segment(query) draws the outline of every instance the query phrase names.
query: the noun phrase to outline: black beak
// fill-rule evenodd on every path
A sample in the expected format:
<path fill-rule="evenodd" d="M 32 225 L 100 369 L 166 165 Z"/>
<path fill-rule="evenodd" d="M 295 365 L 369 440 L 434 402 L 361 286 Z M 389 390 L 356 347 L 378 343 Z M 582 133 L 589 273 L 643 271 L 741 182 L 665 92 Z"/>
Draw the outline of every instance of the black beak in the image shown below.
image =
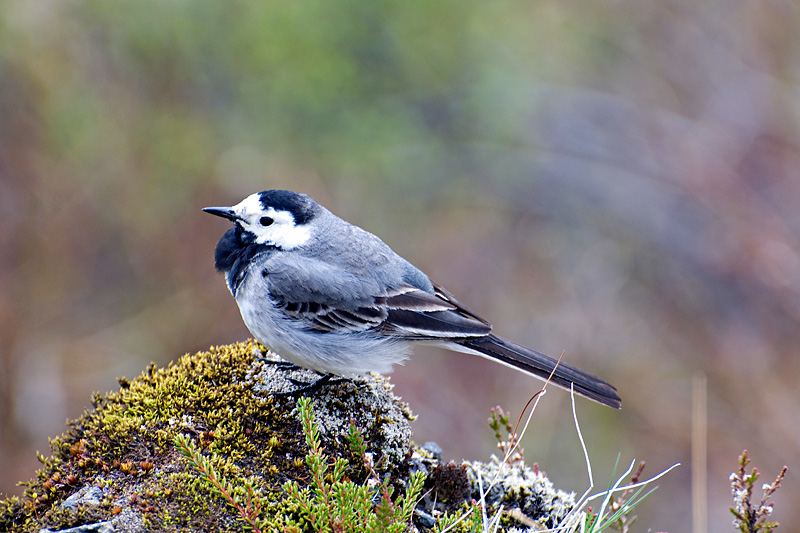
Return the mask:
<path fill-rule="evenodd" d="M 207 207 L 202 209 L 203 211 L 235 222 L 240 219 L 236 214 L 231 207 Z"/>

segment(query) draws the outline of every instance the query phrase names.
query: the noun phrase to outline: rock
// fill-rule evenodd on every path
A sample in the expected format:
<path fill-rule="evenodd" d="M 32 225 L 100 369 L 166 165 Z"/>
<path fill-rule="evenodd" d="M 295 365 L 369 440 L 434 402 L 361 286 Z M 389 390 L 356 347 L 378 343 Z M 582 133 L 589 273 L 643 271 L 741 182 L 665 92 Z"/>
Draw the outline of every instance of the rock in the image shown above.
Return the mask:
<path fill-rule="evenodd" d="M 114 527 L 110 521 L 105 521 L 92 524 L 86 524 L 71 528 L 55 531 L 45 528 L 40 530 L 40 533 L 117 533 L 118 531 Z"/>
<path fill-rule="evenodd" d="M 242 528 L 242 509 L 231 504 L 230 495 L 240 495 L 238 502 L 258 502 L 262 512 L 245 511 L 276 526 L 286 516 L 295 521 L 302 506 L 289 497 L 288 480 L 298 483 L 298 489 L 318 490 L 307 461 L 309 446 L 303 431 L 296 397 L 287 393 L 297 388 L 296 382 L 309 382 L 319 377 L 316 373 L 276 363 L 280 360 L 253 340 L 187 355 L 165 368 L 150 367 L 134 380 L 120 379 L 120 390 L 93 398 L 94 407 L 69 424 L 68 432 L 52 440 L 53 456 L 42 459 L 43 465 L 21 499 L 0 500 L 0 529 L 22 533 L 137 533 L 186 530 L 207 532 Z M 520 521 L 552 526 L 571 507 L 571 495 L 555 490 L 545 476 L 520 464 L 502 465 L 495 459 L 491 462 L 442 463 L 442 448 L 430 441 L 419 447 L 412 447 L 410 421 L 413 417 L 407 405 L 394 396 L 389 380 L 378 375 L 326 385 L 307 395 L 326 465 L 340 460 L 340 482 L 365 489 L 366 509 L 376 509 L 390 487 L 395 501 L 409 489 L 412 473 L 426 474 L 425 494 L 413 514 L 413 529 L 427 530 L 445 515 L 455 516 L 471 508 L 472 500 L 481 498 L 480 482 L 487 495 L 487 503 L 518 514 Z M 349 442 L 352 422 L 364 441 L 363 455 Z M 251 489 L 252 497 L 242 497 Z"/>

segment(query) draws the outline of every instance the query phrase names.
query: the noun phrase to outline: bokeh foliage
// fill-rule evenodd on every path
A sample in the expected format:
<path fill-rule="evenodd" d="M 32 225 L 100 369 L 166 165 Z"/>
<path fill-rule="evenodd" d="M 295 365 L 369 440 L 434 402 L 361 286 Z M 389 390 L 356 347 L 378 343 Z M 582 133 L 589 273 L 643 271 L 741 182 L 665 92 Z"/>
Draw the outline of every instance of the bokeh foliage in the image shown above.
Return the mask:
<path fill-rule="evenodd" d="M 255 190 L 277 187 L 308 191 L 337 213 L 372 230 L 497 325 L 498 332 L 591 370 L 618 385 L 625 404 L 619 415 L 584 405 L 598 456 L 612 458 L 618 449 L 660 468 L 689 458 L 690 377 L 698 372 L 708 376 L 712 531 L 727 531 L 727 475 L 745 446 L 771 471 L 800 459 L 797 428 L 800 325 L 800 108 L 800 9 L 795 2 L 593 1 L 258 2 L 122 1 L 0 1 L 0 488 L 9 492 L 34 469 L 32 451 L 63 430 L 64 417 L 76 417 L 94 390 L 113 389 L 116 375 L 138 375 L 146 364 L 247 336 L 232 301 L 211 265 L 211 250 L 224 228 L 198 211 L 202 206 L 236 202 Z M 485 362 L 422 351 L 396 374 L 399 391 L 421 415 L 416 438 L 437 440 L 456 457 L 490 453 L 490 434 L 482 425 L 490 405 L 520 406 L 536 388 L 526 378 Z M 564 395 L 552 393 L 527 450 L 549 471 L 583 488 L 571 427 Z M 689 469 L 666 479 L 658 498 L 669 506 L 643 505 L 641 522 L 654 529 L 687 530 Z M 787 523 L 799 519 L 777 501 Z M 800 493 L 788 476 L 783 494 Z"/>

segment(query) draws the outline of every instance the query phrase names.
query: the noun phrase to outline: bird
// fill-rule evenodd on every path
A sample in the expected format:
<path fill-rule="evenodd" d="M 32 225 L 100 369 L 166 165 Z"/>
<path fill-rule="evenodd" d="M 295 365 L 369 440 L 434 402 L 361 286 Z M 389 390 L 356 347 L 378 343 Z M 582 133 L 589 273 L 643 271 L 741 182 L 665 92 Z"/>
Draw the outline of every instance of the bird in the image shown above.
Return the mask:
<path fill-rule="evenodd" d="M 216 245 L 214 262 L 217 270 L 224 274 L 227 285 L 239 308 L 243 321 L 255 339 L 287 361 L 327 376 L 355 377 L 373 372 L 386 373 L 407 358 L 414 344 L 425 343 L 487 358 L 551 383 L 612 408 L 621 408 L 621 400 L 614 386 L 593 375 L 493 333 L 493 325 L 456 299 L 452 294 L 390 248 L 379 237 L 340 218 L 306 194 L 275 189 L 252 194 L 231 207 L 205 207 L 202 211 L 227 219 L 233 223 Z"/>

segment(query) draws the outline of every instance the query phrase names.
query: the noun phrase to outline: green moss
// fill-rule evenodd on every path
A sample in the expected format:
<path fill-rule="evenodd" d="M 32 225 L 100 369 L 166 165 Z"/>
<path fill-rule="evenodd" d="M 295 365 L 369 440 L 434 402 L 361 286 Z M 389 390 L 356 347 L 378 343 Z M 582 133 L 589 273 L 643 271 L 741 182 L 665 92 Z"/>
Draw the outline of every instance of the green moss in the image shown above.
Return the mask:
<path fill-rule="evenodd" d="M 94 407 L 69 424 L 67 432 L 51 440 L 52 456 L 38 456 L 42 464 L 20 498 L 0 499 L 0 531 L 37 532 L 44 527 L 59 530 L 84 524 L 109 521 L 119 529 L 143 531 L 241 531 L 246 528 L 232 505 L 189 462 L 175 446 L 176 435 L 186 435 L 219 477 L 230 481 L 229 491 L 251 490 L 263 505 L 260 515 L 269 530 L 283 531 L 282 525 L 293 522 L 303 530 L 311 530 L 308 513 L 286 494 L 286 486 L 297 487 L 296 495 L 307 494 L 314 476 L 305 458 L 311 457 L 294 397 L 279 394 L 296 388 L 294 380 L 311 380 L 318 376 L 310 371 L 287 369 L 264 361 L 264 347 L 252 340 L 184 356 L 164 369 L 151 365 L 134 380 L 120 379 L 120 390 L 92 398 Z M 482 479 L 494 479 L 495 463 L 440 464 L 441 452 L 436 445 L 411 448 L 410 410 L 392 394 L 390 382 L 379 376 L 327 385 L 313 394 L 313 419 L 319 435 L 317 454 L 339 461 L 339 481 L 356 491 L 379 479 L 398 496 L 403 494 L 413 471 L 429 473 L 425 495 L 417 508 L 420 529 L 450 523 L 470 508 L 470 501 L 480 497 L 473 472 L 482 472 Z M 542 515 L 541 520 L 559 520 L 569 500 L 553 491 L 531 471 L 519 464 L 512 477 L 517 481 L 493 497 L 506 509 L 517 508 L 539 521 L 538 508 L 554 515 Z M 481 518 L 473 513 L 451 530 L 471 531 L 478 527 Z M 356 454 L 351 443 L 350 420 L 364 439 Z M 366 451 L 377 473 L 364 468 Z M 510 517 L 503 517 L 501 525 L 519 525 Z M 315 487 L 329 482 L 317 476 Z M 559 496 L 545 500 L 543 493 Z"/>
<path fill-rule="evenodd" d="M 132 380 L 120 379 L 120 390 L 92 398 L 94 407 L 69 424 L 68 431 L 51 441 L 52 457 L 40 457 L 43 466 L 27 484 L 24 496 L 0 501 L 0 530 L 31 532 L 46 526 L 54 530 L 102 520 L 120 520 L 128 514 L 141 522 L 147 531 L 242 531 L 230 508 L 188 469 L 183 458 L 174 450 L 173 439 L 179 433 L 189 434 L 206 453 L 215 452 L 219 459 L 218 472 L 233 480 L 251 477 L 267 499 L 276 501 L 271 512 L 285 512 L 280 503 L 280 485 L 288 479 L 302 480 L 308 476 L 303 459 L 305 447 L 291 397 L 272 397 L 275 383 L 264 383 L 285 371 L 259 361 L 264 347 L 251 340 L 185 356 L 163 369 L 151 364 L 142 375 Z M 350 381 L 331 387 L 329 393 L 341 405 L 329 408 L 358 416 L 354 402 L 363 408 L 369 407 L 369 400 L 353 400 L 354 396 L 368 396 Z M 67 508 L 61 503 L 83 487 L 99 486 L 103 495 L 100 504 Z M 391 440 L 387 413 L 377 412 L 357 421 L 380 440 Z M 323 433 L 326 448 L 334 455 L 345 447 L 332 427 Z M 357 476 L 358 466 L 353 462 L 352 476 Z M 399 408 L 409 416 L 404 405 Z"/>

